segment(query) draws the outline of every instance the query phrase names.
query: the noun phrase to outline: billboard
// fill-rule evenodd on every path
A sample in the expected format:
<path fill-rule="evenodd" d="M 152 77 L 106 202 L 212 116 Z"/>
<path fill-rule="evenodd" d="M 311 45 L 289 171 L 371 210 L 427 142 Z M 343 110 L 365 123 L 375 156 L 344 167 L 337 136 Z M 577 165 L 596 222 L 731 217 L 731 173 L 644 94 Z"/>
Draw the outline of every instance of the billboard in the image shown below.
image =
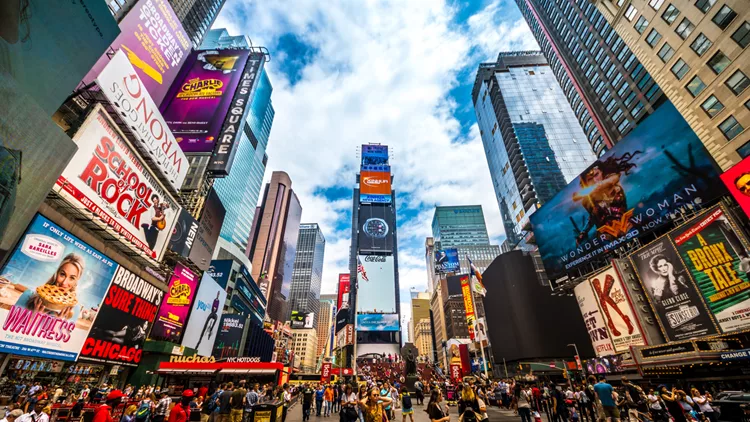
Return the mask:
<path fill-rule="evenodd" d="M 455 273 L 460 272 L 460 265 L 458 251 L 456 248 L 447 248 L 447 249 L 435 251 L 435 273 Z"/>
<path fill-rule="evenodd" d="M 487 331 L 487 325 L 486 320 L 483 316 L 482 318 L 476 318 L 474 326 L 474 331 L 477 343 L 481 343 L 481 347 L 485 348 L 489 346 L 489 339 Z"/>
<path fill-rule="evenodd" d="M 732 195 L 742 208 L 746 215 L 750 216 L 750 157 L 747 157 L 725 172 L 721 175 L 721 179 Z"/>
<path fill-rule="evenodd" d="M 350 286 L 351 288 L 350 279 L 350 274 L 339 274 L 337 295 L 338 295 L 336 307 L 338 310 L 345 309 L 349 309 Z"/>
<path fill-rule="evenodd" d="M 574 293 L 582 315 L 584 320 L 585 326 L 591 340 L 592 346 L 597 356 L 606 356 L 614 354 L 614 348 L 601 312 L 599 308 L 593 291 L 590 284 L 585 280 L 574 288 Z"/>
<path fill-rule="evenodd" d="M 360 251 L 377 252 L 389 252 L 393 250 L 395 223 L 395 219 L 393 210 L 389 205 L 367 204 L 361 204 L 359 211 L 359 223 L 358 246 Z"/>
<path fill-rule="evenodd" d="M 360 174 L 360 202 L 365 203 L 391 203 L 391 174 L 386 172 L 368 171 L 362 170 Z"/>
<path fill-rule="evenodd" d="M 232 266 L 234 261 L 230 259 L 224 260 L 212 260 L 208 269 L 209 274 L 221 287 L 226 289 L 231 274 Z"/>
<path fill-rule="evenodd" d="M 41 215 L 37 215 L 32 220 L 21 240 L 0 272 L 0 319 L 2 326 L 0 333 L 0 351 L 14 354 L 72 361 L 76 360 L 89 332 L 118 265 L 108 257 Z"/>
<path fill-rule="evenodd" d="M 340 349 L 346 346 L 353 345 L 354 343 L 354 324 L 348 324 L 336 334 L 336 348 Z"/>
<path fill-rule="evenodd" d="M 357 308 L 357 313 L 374 313 L 378 314 L 387 313 L 396 313 L 396 308 L 394 262 L 393 256 L 375 255 L 358 255 Z"/>
<path fill-rule="evenodd" d="M 176 192 L 181 188 L 188 170 L 189 164 L 185 155 L 180 148 L 149 93 L 123 51 L 117 52 L 98 76 L 96 81 L 104 95 L 134 136 L 136 142 L 134 146 L 143 152 L 142 156 L 151 161 L 150 168 L 164 177 Z"/>
<path fill-rule="evenodd" d="M 332 363 L 330 362 L 323 362 L 321 365 L 321 377 L 320 382 L 324 384 L 330 383 L 331 375 Z"/>
<path fill-rule="evenodd" d="M 237 87 L 243 74 L 250 52 L 244 49 L 229 49 L 225 50 L 207 50 L 195 51 L 189 55 L 181 71 L 161 105 L 162 113 L 172 132 L 176 136 L 182 150 L 187 153 L 212 153 L 220 131 L 229 113 Z"/>
<path fill-rule="evenodd" d="M 169 341 L 175 343 L 179 343 L 183 333 L 188 314 L 194 299 L 198 281 L 195 274 L 181 264 L 177 264 L 174 269 L 174 273 L 170 279 L 167 292 L 163 301 L 160 307 L 149 337 L 155 339 Z"/>
<path fill-rule="evenodd" d="M 132 248 L 143 252 L 153 259 L 160 261 L 180 208 L 148 169 L 144 162 L 124 138 L 101 105 L 96 105 L 86 119 L 74 138 L 79 148 L 73 159 L 58 178 L 56 191 L 77 208 L 87 210 L 97 217 L 92 219 L 101 226 L 117 231 Z"/>
<path fill-rule="evenodd" d="M 239 356 L 240 352 L 242 338 L 245 325 L 245 317 L 240 315 L 224 314 L 221 319 L 217 336 L 213 349 L 212 356 L 218 359 L 230 358 Z"/>
<path fill-rule="evenodd" d="M 590 283 L 595 298 L 603 317 L 604 322 L 608 329 L 610 339 L 616 353 L 628 351 L 631 346 L 641 346 L 646 344 L 641 328 L 637 319 L 630 300 L 617 271 L 614 267 L 610 267 L 604 271 L 592 277 L 583 283 Z"/>
<path fill-rule="evenodd" d="M 475 331 L 474 333 L 476 315 L 475 312 L 472 290 L 470 284 L 470 277 L 467 275 L 462 275 L 460 279 L 462 294 L 463 299 L 468 330 L 470 339 L 473 341 L 475 340 Z"/>
<path fill-rule="evenodd" d="M 305 313 L 296 311 L 292 311 L 290 319 L 291 321 L 291 329 L 305 329 L 314 328 L 314 313 Z"/>
<path fill-rule="evenodd" d="M 711 158 L 696 135 L 672 105 L 667 104 L 654 112 L 613 148 L 596 161 L 586 170 L 531 216 L 534 234 L 546 270 L 551 278 L 559 275 L 615 248 L 622 243 L 642 235 L 668 223 L 672 215 L 687 207 L 706 202 L 725 193 Z"/>
<path fill-rule="evenodd" d="M 118 25 L 122 33 L 111 44 L 112 49 L 120 51 L 136 70 L 146 89 L 157 105 L 161 104 L 191 50 L 192 44 L 188 36 L 167 0 L 139 0 L 128 12 Z M 82 81 L 87 84 L 93 81 L 108 64 L 109 58 L 107 54 L 103 54 Z"/>
<path fill-rule="evenodd" d="M 226 211 L 218 195 L 215 190 L 211 188 L 206 198 L 196 234 L 196 239 L 194 244 L 190 251 L 189 258 L 198 268 L 204 271 L 208 270 L 219 235 L 225 217 Z"/>
<path fill-rule="evenodd" d="M 204 273 L 201 279 L 198 291 L 193 302 L 193 305 L 182 342 L 183 346 L 195 349 L 197 354 L 203 356 L 211 356 L 219 327 L 219 316 L 223 313 L 224 305 L 226 298 L 226 292 L 219 284 L 214 281 L 208 273 Z"/>
<path fill-rule="evenodd" d="M 356 327 L 357 331 L 400 331 L 399 320 L 399 314 L 357 314 L 356 321 Z"/>
<path fill-rule="evenodd" d="M 337 333 L 341 332 L 344 328 L 349 322 L 350 310 L 348 309 L 342 309 L 337 312 L 336 316 L 335 331 Z"/>
<path fill-rule="evenodd" d="M 169 249 L 181 256 L 187 258 L 194 243 L 198 228 L 198 223 L 187 210 L 181 209 L 179 215 L 173 228 L 171 237 L 169 239 Z"/>
<path fill-rule="evenodd" d="M 388 147 L 385 145 L 362 145 L 362 155 L 361 166 L 378 165 L 389 165 L 388 154 Z"/>
<path fill-rule="evenodd" d="M 714 207 L 703 215 L 691 221 L 670 233 L 678 252 L 709 309 L 714 316 L 722 332 L 726 333 L 747 329 L 750 324 L 750 259 L 746 240 L 722 207 Z"/>
<path fill-rule="evenodd" d="M 689 275 L 678 254 L 668 237 L 664 236 L 632 254 L 630 258 L 652 306 L 667 341 L 676 341 L 716 334 L 717 330 Z"/>
<path fill-rule="evenodd" d="M 132 366 L 138 366 L 142 357 L 142 348 L 150 327 L 154 320 L 159 306 L 162 302 L 165 292 L 123 267 L 119 267 L 116 272 L 112 283 L 98 312 L 98 316 L 95 321 L 81 351 L 80 357 L 102 362 Z"/>

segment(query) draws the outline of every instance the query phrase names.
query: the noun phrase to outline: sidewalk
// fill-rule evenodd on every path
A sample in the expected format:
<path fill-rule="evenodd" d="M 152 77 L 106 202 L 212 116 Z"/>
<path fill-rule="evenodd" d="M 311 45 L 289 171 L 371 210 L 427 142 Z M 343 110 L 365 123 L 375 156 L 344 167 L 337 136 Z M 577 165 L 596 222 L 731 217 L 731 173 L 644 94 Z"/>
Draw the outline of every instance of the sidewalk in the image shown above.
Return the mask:
<path fill-rule="evenodd" d="M 520 417 L 516 415 L 512 411 L 491 407 L 487 409 L 490 422 L 520 422 Z M 286 422 L 302 422 L 302 405 L 299 403 L 293 406 L 288 412 Z M 414 411 L 414 422 L 430 422 L 428 415 L 424 410 L 424 406 L 415 406 Z M 337 414 L 327 417 L 315 416 L 314 408 L 311 418 L 311 422 L 339 422 L 339 415 Z M 458 422 L 458 411 L 456 407 L 451 407 L 450 410 L 451 421 Z M 402 422 L 402 418 L 401 409 L 395 410 L 396 416 L 394 422 Z M 406 422 L 411 422 L 407 416 Z"/>

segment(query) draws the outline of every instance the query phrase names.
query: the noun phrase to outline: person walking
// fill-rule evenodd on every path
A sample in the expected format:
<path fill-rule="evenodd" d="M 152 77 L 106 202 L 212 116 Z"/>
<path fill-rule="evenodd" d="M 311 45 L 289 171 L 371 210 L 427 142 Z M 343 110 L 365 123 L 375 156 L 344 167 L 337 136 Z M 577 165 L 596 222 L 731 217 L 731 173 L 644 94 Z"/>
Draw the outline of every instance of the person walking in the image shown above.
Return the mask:
<path fill-rule="evenodd" d="M 604 375 L 599 375 L 599 382 L 594 385 L 594 390 L 598 399 L 601 403 L 603 415 L 600 416 L 604 418 L 609 422 L 610 421 L 614 422 L 620 420 L 620 414 L 614 396 L 614 391 L 612 386 L 606 382 L 606 379 Z"/>
<path fill-rule="evenodd" d="M 229 382 L 222 393 L 219 397 L 219 401 L 218 405 L 219 411 L 219 422 L 231 422 L 231 398 L 234 388 L 233 382 Z"/>
<path fill-rule="evenodd" d="M 639 420 L 639 414 L 648 414 L 649 411 L 648 406 L 648 399 L 642 388 L 630 382 L 626 376 L 621 377 L 622 386 L 624 386 L 629 420 Z"/>
<path fill-rule="evenodd" d="M 342 394 L 342 409 L 340 413 L 340 422 L 353 422 L 357 421 L 359 417 L 358 404 L 359 401 L 356 393 L 353 392 L 352 386 L 347 384 Z"/>
<path fill-rule="evenodd" d="M 316 392 L 306 383 L 302 391 L 303 413 L 303 421 L 307 421 L 310 419 L 310 415 L 313 402 Z"/>
<path fill-rule="evenodd" d="M 242 422 L 244 412 L 245 402 L 245 396 L 247 392 L 244 387 L 246 381 L 240 381 L 238 388 L 233 390 L 230 396 L 230 422 Z"/>
<path fill-rule="evenodd" d="M 441 407 L 441 403 L 443 399 L 442 392 L 438 388 L 431 390 L 430 397 L 426 410 L 430 418 L 431 422 L 449 422 L 450 420 L 449 410 L 447 406 Z"/>
<path fill-rule="evenodd" d="M 171 403 L 171 399 L 168 395 L 166 391 L 160 393 L 160 400 L 158 401 L 153 413 L 154 413 L 152 420 L 152 422 L 164 422 L 168 414 L 170 405 Z"/>
<path fill-rule="evenodd" d="M 421 378 L 420 378 L 414 383 L 416 399 L 418 405 L 423 405 L 424 403 L 424 385 L 422 382 Z"/>
<path fill-rule="evenodd" d="M 333 401 L 334 395 L 332 386 L 330 384 L 325 386 L 323 398 L 324 398 L 324 417 L 329 417 L 332 412 Z"/>
<path fill-rule="evenodd" d="M 532 422 L 531 417 L 531 405 L 533 400 L 531 391 L 529 389 L 522 387 L 518 401 L 518 413 L 521 418 L 521 422 Z"/>
<path fill-rule="evenodd" d="M 253 418 L 252 412 L 259 401 L 259 396 L 257 392 L 258 384 L 252 384 L 250 388 L 245 397 L 244 416 L 244 422 L 252 422 Z"/>
<path fill-rule="evenodd" d="M 373 387 L 369 391 L 366 397 L 359 402 L 363 409 L 363 413 L 365 422 L 384 422 L 388 421 L 387 412 L 384 406 L 390 406 L 392 402 L 390 398 L 391 397 L 383 396 L 377 387 Z"/>
<path fill-rule="evenodd" d="M 414 413 L 412 402 L 410 394 L 406 387 L 407 386 L 402 386 L 401 389 L 400 396 L 402 408 L 402 422 L 406 421 L 407 416 L 409 417 L 411 422 L 414 422 L 414 417 L 413 413 Z"/>
<path fill-rule="evenodd" d="M 322 409 L 324 400 L 324 389 L 322 384 L 319 384 L 317 389 L 315 390 L 316 410 L 316 416 L 321 416 Z"/>

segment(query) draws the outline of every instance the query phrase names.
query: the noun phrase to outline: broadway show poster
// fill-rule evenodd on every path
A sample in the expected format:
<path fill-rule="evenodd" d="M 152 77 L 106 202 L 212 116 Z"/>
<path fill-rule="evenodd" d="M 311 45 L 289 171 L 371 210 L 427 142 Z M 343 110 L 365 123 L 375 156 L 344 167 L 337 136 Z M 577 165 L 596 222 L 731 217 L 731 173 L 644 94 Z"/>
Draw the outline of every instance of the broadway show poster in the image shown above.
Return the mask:
<path fill-rule="evenodd" d="M 109 258 L 41 215 L 37 215 L 32 221 L 4 268 L 0 271 L 0 319 L 2 326 L 0 333 L 0 351 L 14 354 L 72 361 L 76 360 L 92 325 L 118 265 Z"/>
<path fill-rule="evenodd" d="M 163 291 L 120 265 L 117 270 L 91 331 L 82 348 L 80 357 L 103 362 L 136 366 L 140 363 L 142 355 L 142 346 L 164 296 Z"/>
<path fill-rule="evenodd" d="M 742 208 L 746 215 L 750 217 L 750 157 L 747 157 L 721 175 L 721 179 L 732 195 Z"/>
<path fill-rule="evenodd" d="M 246 317 L 241 315 L 227 314 L 222 315 L 222 316 L 212 354 L 216 359 L 222 359 L 239 356 L 240 346 L 245 325 Z"/>
<path fill-rule="evenodd" d="M 175 343 L 179 343 L 183 333 L 184 328 L 196 291 L 198 280 L 196 275 L 187 268 L 180 264 L 177 264 L 169 283 L 168 289 L 160 307 L 150 335 L 151 339 L 169 341 Z"/>
<path fill-rule="evenodd" d="M 655 111 L 614 147 L 596 161 L 530 217 L 535 237 L 547 273 L 553 278 L 559 277 L 568 271 L 614 249 L 625 242 L 643 235 L 668 223 L 671 216 L 692 205 L 704 203 L 725 194 L 726 190 L 720 180 L 712 159 L 699 139 L 672 105 L 668 104 Z"/>
<path fill-rule="evenodd" d="M 632 254 L 630 258 L 662 328 L 666 341 L 676 341 L 716 334 L 717 330 L 710 315 L 704 305 L 687 270 L 680 259 L 677 252 L 668 237 L 664 236 Z"/>
<path fill-rule="evenodd" d="M 614 348 L 607 329 L 601 312 L 599 308 L 593 291 L 589 282 L 585 281 L 577 285 L 574 289 L 574 293 L 582 315 L 586 328 L 591 340 L 592 346 L 597 356 L 601 357 L 614 354 Z"/>
<path fill-rule="evenodd" d="M 641 346 L 646 344 L 632 306 L 623 285 L 617 272 L 612 266 L 606 270 L 588 279 L 608 330 L 616 353 L 628 351 L 630 346 Z"/>
<path fill-rule="evenodd" d="M 219 317 L 222 315 L 226 298 L 226 292 L 208 273 L 204 273 L 200 282 L 200 286 L 196 295 L 182 342 L 183 346 L 195 349 L 198 355 L 205 356 L 211 356 L 219 328 Z"/>
<path fill-rule="evenodd" d="M 750 254 L 747 249 L 746 245 L 735 230 L 735 226 L 726 214 L 722 207 L 715 207 L 702 216 L 692 220 L 670 234 L 685 264 L 710 310 L 724 333 L 747 329 L 750 325 L 750 278 L 747 273 L 750 269 Z"/>

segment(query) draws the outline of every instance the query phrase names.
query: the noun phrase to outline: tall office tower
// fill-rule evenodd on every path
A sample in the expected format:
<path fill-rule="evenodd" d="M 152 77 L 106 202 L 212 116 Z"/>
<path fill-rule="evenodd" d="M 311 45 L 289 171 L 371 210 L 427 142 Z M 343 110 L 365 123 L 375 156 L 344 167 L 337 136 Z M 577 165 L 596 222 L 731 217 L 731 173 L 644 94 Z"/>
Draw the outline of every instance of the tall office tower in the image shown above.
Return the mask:
<path fill-rule="evenodd" d="M 529 222 L 529 217 L 539 205 L 550 199 L 596 159 L 590 144 L 554 75 L 541 52 L 499 53 L 497 62 L 480 64 L 472 94 L 479 127 L 491 175 L 507 238 L 516 246 L 525 236 L 524 231 Z"/>
<path fill-rule="evenodd" d="M 264 66 L 258 77 L 259 79 L 243 129 L 230 174 L 224 178 L 215 180 L 213 185 L 226 209 L 226 216 L 220 232 L 220 237 L 235 245 L 244 252 L 247 248 L 248 235 L 252 225 L 268 158 L 266 152 L 271 128 L 275 114 L 271 99 L 273 89 Z M 200 49 L 218 49 L 251 48 L 251 43 L 246 36 L 230 36 L 226 29 L 212 29 L 207 35 Z"/>
<path fill-rule="evenodd" d="M 430 305 L 433 329 L 432 333 L 433 337 L 433 344 L 437 357 L 436 361 L 442 362 L 442 369 L 448 369 L 445 342 L 449 339 L 445 330 L 445 309 L 443 301 L 443 287 L 439 281 L 434 287 L 430 301 Z"/>
<path fill-rule="evenodd" d="M 630 50 L 598 11 L 588 0 L 515 0 L 532 31 L 580 124 L 586 134 L 586 138 L 597 155 L 600 155 L 621 139 L 636 125 L 665 100 L 659 87 L 643 68 Z"/>
<path fill-rule="evenodd" d="M 430 318 L 422 319 L 417 322 L 414 327 L 414 337 L 413 342 L 421 355 L 432 359 L 434 354 L 433 339 L 431 329 Z"/>
<path fill-rule="evenodd" d="M 313 328 L 303 329 L 293 329 L 292 332 L 293 337 L 292 344 L 292 350 L 294 353 L 294 362 L 298 365 L 294 365 L 304 373 L 315 373 L 317 360 L 316 349 L 318 342 L 316 329 Z"/>
<path fill-rule="evenodd" d="M 433 293 L 436 283 L 435 278 L 436 275 L 434 269 L 434 251 L 435 247 L 434 242 L 434 238 L 428 236 L 425 241 L 425 257 L 426 271 L 428 279 L 428 283 L 427 284 L 428 288 L 428 292 Z"/>
<path fill-rule="evenodd" d="M 420 355 L 432 356 L 432 338 L 430 320 L 430 301 L 431 297 L 428 292 L 411 292 L 411 306 L 412 316 L 410 328 L 410 341 L 415 344 L 419 351 Z M 429 348 L 426 346 L 429 342 Z M 426 334 L 424 331 L 426 326 Z"/>
<path fill-rule="evenodd" d="M 322 358 L 330 357 L 330 353 L 333 347 L 331 340 L 332 328 L 335 323 L 335 312 L 336 295 L 321 295 L 321 298 L 319 302 L 319 312 L 317 316 L 317 320 L 316 329 L 318 342 L 317 344 L 316 355 L 319 359 Z"/>
<path fill-rule="evenodd" d="M 750 156 L 750 139 L 745 128 L 750 127 L 750 105 L 746 89 L 750 83 L 750 50 L 746 48 L 750 43 L 750 9 L 746 0 L 681 0 L 669 2 L 662 0 L 630 0 L 617 2 L 603 1 L 592 1 L 656 80 L 669 98 L 723 169 L 727 169 L 745 157 Z"/>
<path fill-rule="evenodd" d="M 252 277 L 257 281 L 262 292 L 268 300 L 267 315 L 271 321 L 285 321 L 288 314 L 288 302 L 298 239 L 302 208 L 296 195 L 292 188 L 292 183 L 287 173 L 277 171 L 272 174 L 270 182 L 266 186 L 261 204 L 256 210 L 253 228 L 249 235 L 247 254 L 252 264 Z"/>
<path fill-rule="evenodd" d="M 312 224 L 300 224 L 299 229 L 299 236 L 296 248 L 296 255 L 293 268 L 289 300 L 289 314 L 286 319 L 288 319 L 292 311 L 297 311 L 301 313 L 314 313 L 314 324 L 317 324 L 320 304 L 320 294 L 325 247 L 325 239 L 317 223 Z"/>
<path fill-rule="evenodd" d="M 218 15 L 226 0 L 168 0 L 181 22 L 195 49 L 202 45 L 203 39 Z"/>

